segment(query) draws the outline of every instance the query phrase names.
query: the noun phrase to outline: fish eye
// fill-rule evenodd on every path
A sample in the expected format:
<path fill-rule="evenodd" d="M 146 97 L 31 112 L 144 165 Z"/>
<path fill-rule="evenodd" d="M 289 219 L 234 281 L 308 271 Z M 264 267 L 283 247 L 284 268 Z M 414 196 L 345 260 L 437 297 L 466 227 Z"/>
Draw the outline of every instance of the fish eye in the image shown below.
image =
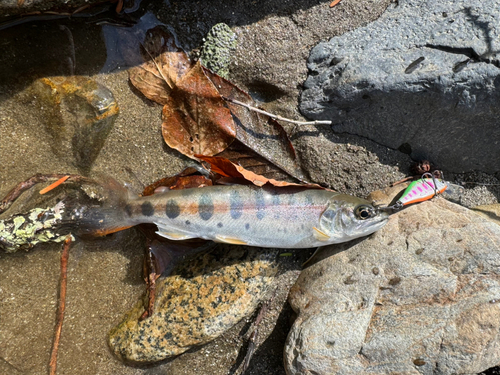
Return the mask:
<path fill-rule="evenodd" d="M 371 207 L 367 205 L 360 205 L 362 206 L 358 206 L 355 210 L 355 214 L 359 220 L 365 220 L 372 217 L 376 214 L 374 209 Z"/>

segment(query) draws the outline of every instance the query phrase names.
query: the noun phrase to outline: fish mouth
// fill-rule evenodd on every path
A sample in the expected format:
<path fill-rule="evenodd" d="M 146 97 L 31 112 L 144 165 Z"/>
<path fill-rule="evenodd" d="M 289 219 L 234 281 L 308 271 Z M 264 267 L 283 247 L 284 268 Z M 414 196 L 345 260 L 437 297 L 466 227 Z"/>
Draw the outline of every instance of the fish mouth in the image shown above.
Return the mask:
<path fill-rule="evenodd" d="M 377 216 L 378 217 L 374 218 L 370 224 L 367 229 L 368 229 L 370 234 L 377 231 L 387 224 L 387 222 L 390 217 L 390 214 L 384 211 L 380 211 Z"/>

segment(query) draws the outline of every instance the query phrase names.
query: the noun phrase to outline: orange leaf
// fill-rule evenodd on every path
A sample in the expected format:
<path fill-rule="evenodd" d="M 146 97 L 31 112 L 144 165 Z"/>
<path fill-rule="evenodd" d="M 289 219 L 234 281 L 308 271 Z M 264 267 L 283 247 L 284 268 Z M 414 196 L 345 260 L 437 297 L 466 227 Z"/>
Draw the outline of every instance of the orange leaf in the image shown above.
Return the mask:
<path fill-rule="evenodd" d="M 180 190 L 190 188 L 195 188 L 207 186 L 211 186 L 213 181 L 201 175 L 181 176 L 176 175 L 171 177 L 161 179 L 150 185 L 146 187 L 143 191 L 142 195 L 146 196 L 154 194 L 156 189 L 160 187 L 165 187 L 171 190 Z"/>
<path fill-rule="evenodd" d="M 316 184 L 299 184 L 282 181 L 278 181 L 274 179 L 269 179 L 263 176 L 254 173 L 240 166 L 233 163 L 227 159 L 220 157 L 212 157 L 196 154 L 196 157 L 209 163 L 213 172 L 218 173 L 225 177 L 242 178 L 258 186 L 262 186 L 268 183 L 274 186 L 280 187 L 289 186 L 297 186 L 320 189 L 324 189 L 322 187 Z"/>
<path fill-rule="evenodd" d="M 236 139 L 252 150 L 263 157 L 270 162 L 297 179 L 303 181 L 307 180 L 296 158 L 295 151 L 286 132 L 280 124 L 276 121 L 271 119 L 267 116 L 256 112 L 237 104 L 227 101 L 227 105 L 235 119 L 236 127 Z M 229 81 L 206 69 L 204 69 L 207 76 L 213 83 L 222 96 L 228 98 L 242 102 L 255 108 L 256 105 L 252 98 L 246 93 Z"/>

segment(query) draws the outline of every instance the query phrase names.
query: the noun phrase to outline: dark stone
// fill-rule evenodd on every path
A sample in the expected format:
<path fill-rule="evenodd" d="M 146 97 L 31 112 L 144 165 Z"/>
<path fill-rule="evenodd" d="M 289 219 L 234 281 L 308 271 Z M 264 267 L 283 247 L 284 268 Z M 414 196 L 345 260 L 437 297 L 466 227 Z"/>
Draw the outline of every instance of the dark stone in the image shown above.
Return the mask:
<path fill-rule="evenodd" d="M 454 172 L 477 170 L 492 173 L 500 171 L 500 128 L 497 123 L 500 116 L 500 64 L 497 54 L 500 50 L 499 32 L 495 25 L 498 16 L 498 1 L 483 1 L 423 2 L 416 0 L 400 0 L 378 20 L 366 26 L 319 44 L 311 52 L 308 62 L 309 74 L 301 100 L 300 109 L 307 118 L 333 120 L 333 131 L 360 135 L 386 146 L 409 153 L 413 159 L 429 159 L 441 168 Z"/>

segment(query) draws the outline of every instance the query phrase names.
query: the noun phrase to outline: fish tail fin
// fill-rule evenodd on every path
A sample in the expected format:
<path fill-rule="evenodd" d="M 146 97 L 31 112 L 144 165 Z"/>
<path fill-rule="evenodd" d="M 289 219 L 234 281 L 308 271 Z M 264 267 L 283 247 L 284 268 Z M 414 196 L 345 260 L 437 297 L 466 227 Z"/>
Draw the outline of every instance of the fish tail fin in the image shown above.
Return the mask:
<path fill-rule="evenodd" d="M 63 200 L 62 205 L 63 209 L 62 220 L 62 225 L 73 234 L 82 237 L 89 237 L 102 236 L 124 230 L 137 224 L 130 217 L 126 212 L 127 204 L 138 197 L 130 192 L 130 190 L 110 177 L 104 177 L 96 185 L 85 185 L 81 187 L 87 197 L 80 197 L 70 196 Z"/>

